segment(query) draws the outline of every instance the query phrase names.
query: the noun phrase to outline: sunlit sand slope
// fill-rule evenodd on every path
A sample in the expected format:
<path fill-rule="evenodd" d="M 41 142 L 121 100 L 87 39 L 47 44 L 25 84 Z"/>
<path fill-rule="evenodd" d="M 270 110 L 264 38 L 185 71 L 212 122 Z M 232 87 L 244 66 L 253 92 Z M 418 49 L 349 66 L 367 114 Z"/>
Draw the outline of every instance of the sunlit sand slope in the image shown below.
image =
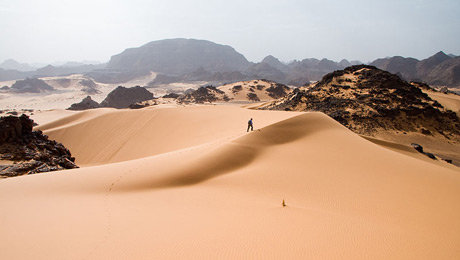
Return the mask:
<path fill-rule="evenodd" d="M 124 127 L 140 126 L 137 135 L 153 138 L 157 134 L 177 131 L 179 127 L 189 128 L 192 133 L 203 131 L 203 137 L 195 134 L 188 137 L 202 139 L 172 148 L 166 154 L 149 147 L 151 140 L 138 138 L 139 149 L 146 149 L 129 160 L 128 153 L 120 155 L 118 163 L 102 164 L 105 155 L 107 163 L 117 156 L 94 154 L 102 159 L 96 160 L 100 165 L 65 171 L 7 179 L 0 182 L 1 259 L 460 259 L 460 172 L 454 168 L 442 167 L 414 154 L 398 152 L 399 147 L 388 145 L 383 147 L 362 138 L 321 113 L 294 114 L 282 112 L 271 117 L 237 109 L 227 113 L 216 107 L 204 107 L 199 113 L 183 108 L 165 111 L 141 110 L 136 118 L 123 111 L 106 113 L 85 121 L 50 124 L 48 132 L 65 138 L 77 128 L 89 135 L 100 130 L 101 125 Z M 248 114 L 261 121 L 260 131 L 248 133 L 233 125 L 239 117 L 244 129 Z M 165 118 L 180 118 L 163 127 L 150 123 L 166 112 Z M 111 144 L 128 137 L 114 134 L 107 140 L 107 154 L 114 154 Z M 214 124 L 228 124 L 228 132 L 217 134 L 213 132 L 225 128 Z M 103 144 L 94 141 L 94 149 L 104 148 Z M 182 143 L 187 139 L 170 133 Z M 227 120 L 219 120 L 217 114 L 225 115 Z"/>

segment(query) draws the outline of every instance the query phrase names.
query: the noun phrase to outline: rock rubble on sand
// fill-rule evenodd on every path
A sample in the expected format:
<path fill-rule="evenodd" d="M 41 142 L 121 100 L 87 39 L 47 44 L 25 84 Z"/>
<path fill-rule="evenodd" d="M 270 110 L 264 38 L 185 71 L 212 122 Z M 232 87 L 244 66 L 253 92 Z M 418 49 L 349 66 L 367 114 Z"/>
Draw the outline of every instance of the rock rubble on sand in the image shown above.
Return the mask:
<path fill-rule="evenodd" d="M 51 140 L 39 130 L 33 131 L 34 121 L 24 114 L 19 117 L 14 116 L 0 117 L 0 178 L 12 177 L 16 176 L 68 169 L 79 168 L 75 163 L 75 158 L 71 156 L 70 151 L 60 143 Z"/>

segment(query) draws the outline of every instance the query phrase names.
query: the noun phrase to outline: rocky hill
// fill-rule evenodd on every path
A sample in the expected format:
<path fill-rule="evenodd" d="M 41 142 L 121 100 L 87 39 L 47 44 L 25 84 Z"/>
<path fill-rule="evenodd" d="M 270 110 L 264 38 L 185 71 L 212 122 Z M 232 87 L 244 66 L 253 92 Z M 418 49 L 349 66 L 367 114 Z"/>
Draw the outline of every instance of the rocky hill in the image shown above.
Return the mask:
<path fill-rule="evenodd" d="M 390 130 L 418 132 L 428 135 L 434 135 L 441 136 L 447 139 L 460 137 L 460 120 L 454 112 L 446 109 L 438 102 L 430 98 L 417 87 L 403 80 L 398 76 L 371 66 L 357 65 L 325 75 L 321 81 L 311 88 L 297 89 L 286 97 L 267 105 L 264 109 L 270 109 L 296 111 L 322 111 L 349 128 L 358 133 L 370 135 L 380 130 Z"/>
<path fill-rule="evenodd" d="M 143 87 L 137 86 L 131 88 L 127 88 L 120 86 L 108 94 L 106 98 L 100 103 L 100 107 L 111 107 L 120 109 L 123 108 L 129 108 L 130 105 L 140 102 L 153 99 L 154 98 L 153 94 Z"/>
<path fill-rule="evenodd" d="M 12 177 L 15 176 L 68 169 L 79 168 L 74 164 L 75 158 L 71 157 L 71 152 L 61 144 L 51 140 L 40 131 L 32 131 L 34 122 L 25 115 L 19 117 L 9 116 L 0 118 L 0 178 Z"/>
<path fill-rule="evenodd" d="M 25 78 L 27 79 L 17 81 L 11 86 L 10 90 L 14 92 L 21 93 L 40 93 L 45 92 L 52 91 L 55 89 L 49 85 L 42 80 L 41 80 L 37 78 Z"/>
<path fill-rule="evenodd" d="M 154 41 L 137 48 L 128 49 L 119 54 L 112 56 L 106 68 L 123 69 L 148 69 L 152 71 L 173 75 L 181 75 L 192 72 L 201 67 L 207 70 L 214 72 L 240 71 L 246 69 L 250 64 L 243 55 L 235 51 L 232 47 L 218 44 L 209 41 L 190 39 L 168 39 L 166 40 Z"/>

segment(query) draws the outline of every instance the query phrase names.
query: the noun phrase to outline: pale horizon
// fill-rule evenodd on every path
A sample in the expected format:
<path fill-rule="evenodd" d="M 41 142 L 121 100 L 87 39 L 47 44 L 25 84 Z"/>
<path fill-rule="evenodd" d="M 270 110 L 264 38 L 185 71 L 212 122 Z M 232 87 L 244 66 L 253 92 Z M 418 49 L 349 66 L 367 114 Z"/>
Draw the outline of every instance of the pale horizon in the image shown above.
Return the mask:
<path fill-rule="evenodd" d="M 356 60 L 367 63 L 379 58 L 395 56 L 411 57 L 421 60 L 429 57 L 440 51 L 456 55 L 460 55 L 460 37 L 458 33 L 460 2 L 454 0 L 430 1 L 425 0 L 372 2 L 361 0 L 343 1 L 304 1 L 294 0 L 282 2 L 274 1 L 236 1 L 230 5 L 223 1 L 198 0 L 192 3 L 184 0 L 176 0 L 168 2 L 138 0 L 128 1 L 67 1 L 47 0 L 38 2 L 27 0 L 20 0 L 8 3 L 0 3 L 0 22 L 3 38 L 0 44 L 0 62 L 10 59 L 29 64 L 53 64 L 57 62 L 92 60 L 107 63 L 111 56 L 120 53 L 126 49 L 138 47 L 152 41 L 175 38 L 189 38 L 206 40 L 232 47 L 252 62 L 260 62 L 264 57 L 271 55 L 284 62 L 308 58 L 327 59 L 338 61 L 343 59 Z"/>

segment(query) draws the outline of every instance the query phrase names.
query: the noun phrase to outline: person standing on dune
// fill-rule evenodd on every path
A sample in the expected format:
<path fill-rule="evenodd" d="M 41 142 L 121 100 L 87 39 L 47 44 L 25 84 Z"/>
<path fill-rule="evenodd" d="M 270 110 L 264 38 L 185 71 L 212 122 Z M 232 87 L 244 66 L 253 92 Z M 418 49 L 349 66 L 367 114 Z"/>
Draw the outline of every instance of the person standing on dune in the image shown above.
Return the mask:
<path fill-rule="evenodd" d="M 248 125 L 247 132 L 248 132 L 250 128 L 252 132 L 253 130 L 253 120 L 251 117 L 249 121 L 248 120 Z"/>

